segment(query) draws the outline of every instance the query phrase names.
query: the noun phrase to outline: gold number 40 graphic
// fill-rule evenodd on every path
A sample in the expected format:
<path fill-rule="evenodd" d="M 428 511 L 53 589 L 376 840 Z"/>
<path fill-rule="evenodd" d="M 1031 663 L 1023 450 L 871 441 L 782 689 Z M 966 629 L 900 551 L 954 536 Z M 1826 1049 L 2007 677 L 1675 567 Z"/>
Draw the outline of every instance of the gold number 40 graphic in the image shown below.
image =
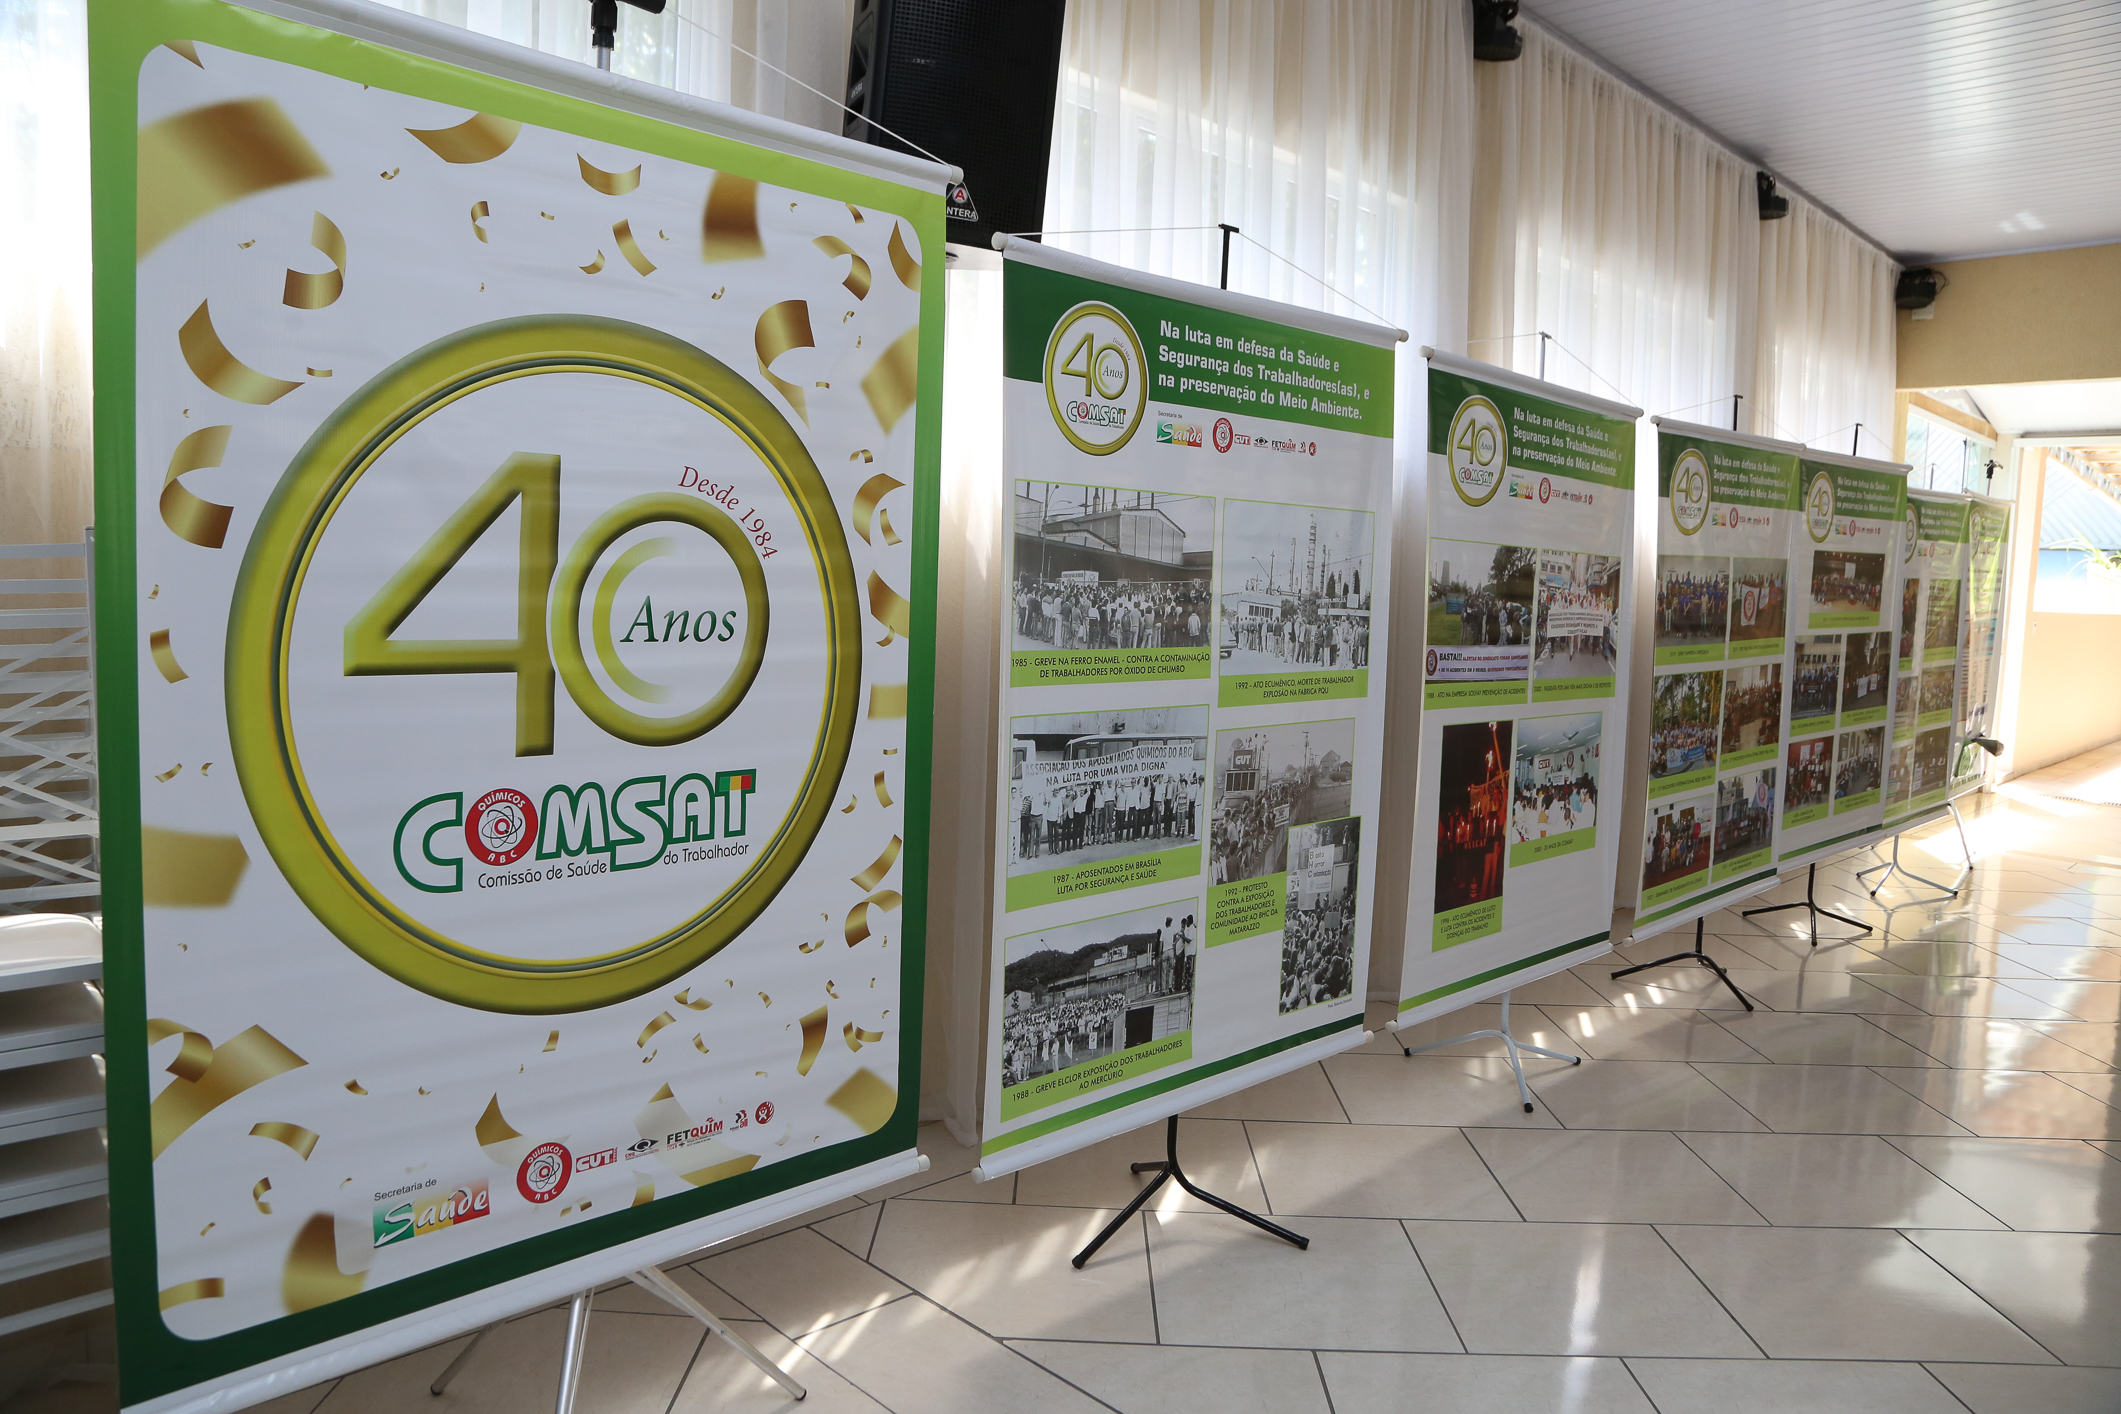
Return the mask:
<path fill-rule="evenodd" d="M 510 673 L 516 676 L 515 755 L 550 755 L 554 742 L 555 672 L 581 710 L 608 733 L 635 744 L 661 746 L 692 740 L 720 723 L 746 695 L 762 664 L 769 625 L 768 599 L 761 562 L 745 531 L 722 510 L 695 497 L 661 492 L 632 498 L 604 513 L 581 534 L 562 563 L 557 552 L 562 460 L 553 454 L 516 453 L 464 501 L 344 627 L 344 671 L 347 676 Z M 741 577 L 747 609 L 745 635 L 736 664 L 722 687 L 700 707 L 677 716 L 655 717 L 635 713 L 611 696 L 590 670 L 580 639 L 581 606 L 590 572 L 609 546 L 632 529 L 664 522 L 690 525 L 711 537 L 729 554 Z M 519 502 L 515 639 L 399 640 L 391 637 L 511 504 Z M 615 661 L 608 622 L 592 624 L 600 659 L 610 668 Z"/>

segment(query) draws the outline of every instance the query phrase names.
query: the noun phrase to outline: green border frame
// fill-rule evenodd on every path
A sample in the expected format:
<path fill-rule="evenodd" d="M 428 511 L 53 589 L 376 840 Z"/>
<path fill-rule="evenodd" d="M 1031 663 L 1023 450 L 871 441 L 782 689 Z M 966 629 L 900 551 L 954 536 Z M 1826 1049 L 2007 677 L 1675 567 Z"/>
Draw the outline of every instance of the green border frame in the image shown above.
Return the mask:
<path fill-rule="evenodd" d="M 211 0 L 97 0 L 88 14 L 94 319 L 97 723 L 102 789 L 112 1252 L 122 1405 L 136 1405 L 603 1250 L 908 1151 L 916 1140 L 922 1034 L 940 495 L 939 452 L 943 355 L 943 201 L 906 183 L 781 153 Z M 160 1320 L 149 1111 L 140 847 L 135 380 L 136 195 L 139 68 L 153 50 L 169 40 L 196 40 L 715 169 L 727 168 L 898 216 L 915 231 L 927 279 L 921 292 L 920 382 L 915 409 L 915 572 L 909 656 L 898 1105 L 877 1132 L 638 1208 L 619 1211 L 310 1310 L 201 1342 L 175 1337 Z"/>

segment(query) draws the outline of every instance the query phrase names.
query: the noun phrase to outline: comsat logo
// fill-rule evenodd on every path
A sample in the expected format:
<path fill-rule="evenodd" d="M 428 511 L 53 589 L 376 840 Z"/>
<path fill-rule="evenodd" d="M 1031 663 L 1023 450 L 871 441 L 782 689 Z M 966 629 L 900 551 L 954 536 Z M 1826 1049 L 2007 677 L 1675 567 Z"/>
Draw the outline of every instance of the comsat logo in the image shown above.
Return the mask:
<path fill-rule="evenodd" d="M 747 835 L 749 797 L 756 791 L 756 772 L 744 770 L 685 774 L 674 779 L 644 775 L 611 787 L 599 782 L 549 786 L 536 805 L 527 794 L 508 787 L 478 795 L 467 812 L 464 791 L 430 795 L 405 811 L 396 828 L 393 853 L 399 873 L 412 886 L 428 893 L 456 893 L 464 888 L 465 856 L 454 849 L 457 836 L 476 864 L 502 870 L 536 851 L 530 867 L 503 873 L 478 872 L 477 887 L 485 889 L 643 868 L 656 863 L 692 862 L 748 854 L 749 845 L 721 843 Z"/>
<path fill-rule="evenodd" d="M 1142 345 L 1131 323 L 1116 308 L 1101 302 L 1086 302 L 1069 309 L 1056 324 L 1043 358 L 1043 381 L 1050 409 L 1058 429 L 1075 448 L 1093 455 L 1109 454 L 1127 443 L 1142 420 L 1148 382 Z M 1199 445 L 1197 429 L 1192 445 Z"/>

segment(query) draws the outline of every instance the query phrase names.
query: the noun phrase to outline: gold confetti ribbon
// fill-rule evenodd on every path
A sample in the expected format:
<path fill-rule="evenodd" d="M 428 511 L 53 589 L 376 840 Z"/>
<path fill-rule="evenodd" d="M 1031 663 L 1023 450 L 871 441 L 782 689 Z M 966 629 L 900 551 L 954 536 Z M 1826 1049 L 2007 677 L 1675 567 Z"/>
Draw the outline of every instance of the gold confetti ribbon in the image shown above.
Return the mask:
<path fill-rule="evenodd" d="M 181 1035 L 183 1039 L 179 1053 L 166 1069 L 168 1073 L 186 1081 L 196 1081 L 204 1074 L 212 1059 L 213 1047 L 207 1037 L 168 1019 L 152 1018 L 147 1023 L 147 1035 L 150 1046 L 172 1035 Z"/>
<path fill-rule="evenodd" d="M 319 378 L 329 378 L 333 376 L 333 370 L 329 369 L 319 369 L 313 368 L 306 368 L 306 372 L 312 377 Z"/>
<path fill-rule="evenodd" d="M 606 260 L 605 254 L 599 249 L 595 258 L 590 264 L 578 267 L 583 273 L 592 275 L 600 272 L 605 268 Z"/>
<path fill-rule="evenodd" d="M 180 773 L 182 769 L 182 762 L 163 772 L 156 774 L 155 779 L 159 782 L 166 783 Z"/>
<path fill-rule="evenodd" d="M 652 1177 L 642 1174 L 637 1175 L 635 1195 L 630 1207 L 638 1207 L 652 1201 L 655 1196 L 655 1183 Z"/>
<path fill-rule="evenodd" d="M 472 227 L 477 238 L 482 243 L 489 243 L 489 233 L 479 225 L 480 221 L 491 215 L 489 202 L 482 199 L 472 205 L 469 213 Z"/>
<path fill-rule="evenodd" d="M 186 364 L 203 384 L 225 397 L 254 405 L 267 405 L 302 386 L 300 382 L 277 379 L 251 369 L 229 351 L 214 328 L 207 301 L 203 302 L 178 331 L 178 341 Z"/>
<path fill-rule="evenodd" d="M 613 226 L 613 233 L 622 255 L 637 272 L 644 277 L 652 273 L 657 267 L 642 251 L 630 229 L 630 221 L 622 219 Z"/>
<path fill-rule="evenodd" d="M 849 455 L 849 462 L 859 460 L 865 463 L 873 463 L 874 459 L 873 453 L 868 449 L 858 449 Z"/>
<path fill-rule="evenodd" d="M 141 128 L 138 139 L 136 237 L 136 259 L 142 258 L 175 233 L 217 209 L 255 193 L 296 182 L 330 176 L 330 170 L 276 102 L 269 98 L 254 98 L 195 108 Z"/>
<path fill-rule="evenodd" d="M 474 1127 L 475 1139 L 490 1160 L 505 1169 L 515 1169 L 535 1144 L 513 1128 L 503 1116 L 495 1093 Z"/>
<path fill-rule="evenodd" d="M 150 1106 L 151 1152 L 156 1158 L 193 1125 L 226 1101 L 272 1078 L 308 1064 L 262 1028 L 254 1025 L 212 1050 L 210 1057 L 195 1079 L 180 1076 L 155 1097 Z M 150 1024 L 151 1039 L 157 1024 L 167 1026 L 175 1023 Z"/>
<path fill-rule="evenodd" d="M 167 49 L 203 69 L 203 64 L 198 55 L 193 41 L 185 40 L 166 41 L 161 47 Z"/>
<path fill-rule="evenodd" d="M 211 1277 L 186 1281 L 162 1290 L 158 1296 L 159 1309 L 165 1311 L 194 1300 L 223 1298 L 225 1289 L 223 1278 Z"/>
<path fill-rule="evenodd" d="M 849 1021 L 843 1027 L 843 1036 L 850 1051 L 859 1051 L 864 1043 L 876 1043 L 884 1039 L 882 1032 L 870 1032 L 857 1026 Z"/>
<path fill-rule="evenodd" d="M 233 427 L 224 425 L 201 428 L 184 437 L 173 450 L 158 504 L 165 525 L 180 538 L 202 548 L 220 548 L 224 542 L 226 530 L 233 508 L 204 500 L 179 484 L 179 478 L 192 471 L 220 467 Z"/>
<path fill-rule="evenodd" d="M 702 260 L 706 263 L 762 257 L 765 253 L 757 225 L 756 206 L 758 184 L 755 180 L 718 172 L 710 185 L 702 217 Z"/>
<path fill-rule="evenodd" d="M 695 1000 L 691 998 L 690 989 L 688 988 L 674 996 L 674 1000 L 679 1004 L 696 1011 L 702 1011 L 710 1008 L 713 1004 L 710 999 L 702 998 Z"/>
<path fill-rule="evenodd" d="M 520 133 L 522 122 L 476 112 L 472 117 L 453 127 L 431 130 L 406 129 L 409 133 L 449 164 L 469 164 L 487 161 L 499 156 L 510 148 Z"/>
<path fill-rule="evenodd" d="M 866 219 L 861 210 L 849 201 L 846 206 L 855 224 L 864 224 Z"/>
<path fill-rule="evenodd" d="M 555 1029 L 550 1032 L 542 1053 L 550 1053 L 556 1050 L 559 1040 L 559 1031 Z"/>
<path fill-rule="evenodd" d="M 335 1219 L 328 1213 L 316 1213 L 307 1220 L 291 1246 L 283 1271 L 281 1295 L 284 1309 L 292 1315 L 356 1295 L 365 1283 L 367 1272 L 347 1274 L 340 1270 L 336 1247 Z"/>
<path fill-rule="evenodd" d="M 701 1033 L 696 1033 L 692 1039 L 695 1049 L 700 1053 L 704 1055 L 709 1054 L 709 1049 L 705 1046 Z"/>
<path fill-rule="evenodd" d="M 772 1001 L 770 995 L 763 991 L 756 993 L 764 1005 L 770 1008 Z"/>
<path fill-rule="evenodd" d="M 351 1079 L 344 1084 L 344 1088 L 356 1096 L 366 1097 L 370 1093 L 355 1079 Z"/>
<path fill-rule="evenodd" d="M 882 1128 L 890 1119 L 897 1106 L 897 1093 L 893 1086 L 865 1067 L 859 1070 L 827 1099 L 827 1104 L 850 1119 L 866 1134 L 873 1134 Z"/>
<path fill-rule="evenodd" d="M 853 527 L 866 543 L 872 543 L 872 521 L 881 501 L 892 490 L 901 488 L 905 484 L 886 473 L 878 472 L 863 483 L 853 499 L 850 519 Z"/>
<path fill-rule="evenodd" d="M 305 1127 L 286 1122 L 262 1122 L 253 1126 L 249 1132 L 251 1136 L 273 1140 L 282 1143 L 298 1154 L 306 1162 L 321 1137 Z"/>
<path fill-rule="evenodd" d="M 637 1038 L 637 1048 L 645 1047 L 649 1039 L 662 1029 L 674 1023 L 675 1019 L 667 1011 L 660 1013 L 649 1022 Z"/>
<path fill-rule="evenodd" d="M 852 813 L 856 807 L 858 802 L 858 797 L 854 792 L 850 792 L 850 798 L 848 804 L 840 809 L 839 813 Z"/>
<path fill-rule="evenodd" d="M 902 543 L 901 538 L 892 526 L 888 515 L 888 511 L 880 508 L 878 515 L 878 522 L 885 542 L 890 545 L 896 545 Z"/>
<path fill-rule="evenodd" d="M 883 429 L 888 432 L 915 401 L 918 387 L 918 326 L 909 329 L 891 344 L 861 381 L 862 388 Z"/>
<path fill-rule="evenodd" d="M 252 1192 L 253 1201 L 259 1212 L 269 1216 L 272 1212 L 272 1206 L 264 1200 L 264 1194 L 270 1191 L 271 1187 L 269 1178 L 262 1178 L 254 1186 Z"/>
<path fill-rule="evenodd" d="M 787 300 L 771 306 L 760 316 L 755 329 L 755 344 L 760 372 L 785 398 L 799 417 L 807 423 L 807 412 L 803 390 L 797 385 L 772 374 L 770 366 L 778 357 L 794 348 L 815 346 L 810 324 L 807 302 L 800 300 Z"/>
<path fill-rule="evenodd" d="M 141 872 L 142 902 L 150 906 L 218 908 L 228 905 L 247 867 L 248 857 L 240 839 L 234 836 L 190 833 L 151 826 L 141 826 Z"/>
<path fill-rule="evenodd" d="M 908 683 L 891 684 L 872 684 L 866 717 L 873 720 L 898 719 L 908 716 Z"/>
<path fill-rule="evenodd" d="M 798 1076 L 806 1076 L 820 1053 L 828 1028 L 828 1007 L 822 1006 L 801 1019 L 802 1038 L 803 1042 L 797 1068 Z"/>
<path fill-rule="evenodd" d="M 283 304 L 296 309 L 313 310 L 327 307 L 338 299 L 343 291 L 347 254 L 344 238 L 338 227 L 320 212 L 314 212 L 310 239 L 312 246 L 332 260 L 334 269 L 316 275 L 287 269 L 282 299 Z"/>
<path fill-rule="evenodd" d="M 894 271 L 900 281 L 911 291 L 918 292 L 921 287 L 921 266 L 904 243 L 902 229 L 895 224 L 888 245 L 888 255 Z"/>
<path fill-rule="evenodd" d="M 902 848 L 902 840 L 895 833 L 873 863 L 851 879 L 853 883 L 866 891 L 874 891 L 886 876 L 898 857 Z"/>
<path fill-rule="evenodd" d="M 799 944 L 799 951 L 806 954 L 813 952 L 824 946 L 825 940 L 821 939 L 810 943 Z"/>
<path fill-rule="evenodd" d="M 151 631 L 149 638 L 151 656 L 158 670 L 168 683 L 173 684 L 186 679 L 189 675 L 178 663 L 170 644 L 170 631 L 165 628 Z"/>
<path fill-rule="evenodd" d="M 874 780 L 875 792 L 880 804 L 887 808 L 891 807 L 894 803 L 887 789 L 885 772 L 880 770 L 875 773 Z"/>
<path fill-rule="evenodd" d="M 902 901 L 902 896 L 897 891 L 885 890 L 854 905 L 848 914 L 843 927 L 843 932 L 849 947 L 854 947 L 872 935 L 869 925 L 869 908 L 874 905 L 888 911 L 896 910 Z"/>
<path fill-rule="evenodd" d="M 578 163 L 582 179 L 593 189 L 607 196 L 622 196 L 633 192 L 639 187 L 643 168 L 639 165 L 627 172 L 607 172 L 595 166 L 578 154 Z"/>
<path fill-rule="evenodd" d="M 870 613 L 889 630 L 878 642 L 878 646 L 888 646 L 896 636 L 910 637 L 910 603 L 872 571 L 868 577 L 867 588 Z"/>
<path fill-rule="evenodd" d="M 811 244 L 829 257 L 848 256 L 851 262 L 849 272 L 842 283 L 857 300 L 865 299 L 872 285 L 872 273 L 870 265 L 845 240 L 829 235 L 814 238 Z"/>

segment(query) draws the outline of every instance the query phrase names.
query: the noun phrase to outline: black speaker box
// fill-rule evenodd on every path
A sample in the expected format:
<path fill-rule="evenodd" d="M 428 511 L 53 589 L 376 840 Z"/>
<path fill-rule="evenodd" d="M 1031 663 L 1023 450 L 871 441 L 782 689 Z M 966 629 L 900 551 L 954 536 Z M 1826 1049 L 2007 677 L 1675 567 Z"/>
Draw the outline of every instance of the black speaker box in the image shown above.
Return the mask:
<path fill-rule="evenodd" d="M 1035 232 L 1042 228 L 1065 0 L 858 0 L 852 31 L 843 132 L 851 138 L 902 151 L 913 151 L 892 132 L 963 170 L 965 180 L 948 194 L 948 240 L 987 248 L 995 232 Z"/>

